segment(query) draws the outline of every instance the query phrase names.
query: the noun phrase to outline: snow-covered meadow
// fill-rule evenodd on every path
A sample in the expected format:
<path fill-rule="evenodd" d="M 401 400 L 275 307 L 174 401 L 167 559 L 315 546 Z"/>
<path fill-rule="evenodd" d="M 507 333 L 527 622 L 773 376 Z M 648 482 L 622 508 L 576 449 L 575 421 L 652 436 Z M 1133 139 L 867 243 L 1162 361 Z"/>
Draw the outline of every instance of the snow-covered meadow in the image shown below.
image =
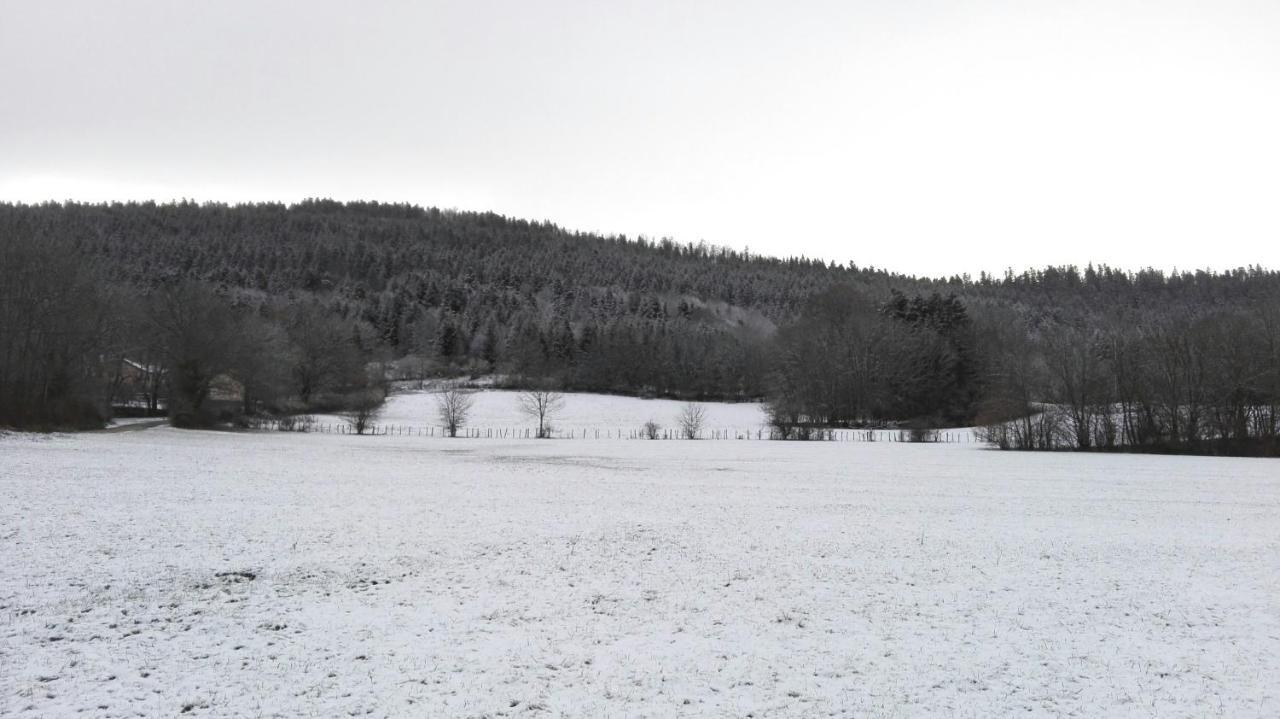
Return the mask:
<path fill-rule="evenodd" d="M 676 428 L 677 417 L 685 403 L 667 399 L 650 399 L 582 393 L 564 393 L 562 409 L 550 420 L 557 430 L 579 436 L 583 431 L 626 434 L 641 427 L 645 422 L 652 421 L 667 429 Z M 520 392 L 503 390 L 487 390 L 474 393 L 467 425 L 482 430 L 497 429 L 536 430 L 536 421 L 521 413 L 518 400 Z M 376 421 L 381 425 L 421 428 L 440 425 L 436 394 L 431 390 L 410 391 L 392 394 Z M 705 428 L 734 434 L 754 434 L 766 426 L 766 417 L 760 403 L 729 403 L 707 402 L 699 403 L 706 411 Z M 333 424 L 342 422 L 342 418 L 331 415 L 319 415 L 317 421 Z"/>
<path fill-rule="evenodd" d="M 557 438 L 590 439 L 638 438 L 645 424 L 653 421 L 659 428 L 661 437 L 679 438 L 680 434 L 679 415 L 688 403 L 669 399 L 652 399 L 584 393 L 563 393 L 559 410 L 548 419 Z M 482 438 L 536 437 L 537 421 L 521 412 L 519 399 L 521 392 L 505 390 L 486 390 L 474 392 L 464 429 L 477 433 Z M 438 396 L 435 390 L 404 390 L 390 396 L 375 420 L 378 431 L 415 434 L 431 430 L 434 436 L 444 436 L 439 415 Z M 763 403 L 695 402 L 705 411 L 700 436 L 705 439 L 769 439 L 770 431 Z M 902 433 L 899 429 L 859 430 L 839 430 L 832 436 L 838 440 L 855 441 L 897 441 Z M 939 441 L 978 442 L 972 428 L 945 428 L 940 430 Z M 312 415 L 316 431 L 349 428 L 349 423 L 339 415 Z"/>
<path fill-rule="evenodd" d="M 181 431 L 162 427 L 128 432 L 0 439 L 0 714 L 19 716 L 648 716 L 1273 717 L 1280 712 L 1280 468 L 1276 461 L 1120 455 L 1002 453 L 964 444 L 476 440 Z"/>

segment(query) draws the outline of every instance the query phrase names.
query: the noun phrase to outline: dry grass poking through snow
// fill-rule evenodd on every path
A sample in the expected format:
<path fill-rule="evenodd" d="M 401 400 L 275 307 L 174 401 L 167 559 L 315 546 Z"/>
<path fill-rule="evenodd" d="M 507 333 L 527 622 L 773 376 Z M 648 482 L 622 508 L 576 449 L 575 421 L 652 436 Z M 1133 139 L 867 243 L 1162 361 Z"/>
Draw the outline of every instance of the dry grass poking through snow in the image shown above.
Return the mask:
<path fill-rule="evenodd" d="M 1280 464 L 1266 460 L 996 453 L 964 445 L 798 444 L 756 442 L 518 442 L 186 432 L 165 429 L 0 442 L 0 714 L 19 716 L 586 716 L 1006 716 L 1280 716 Z"/>

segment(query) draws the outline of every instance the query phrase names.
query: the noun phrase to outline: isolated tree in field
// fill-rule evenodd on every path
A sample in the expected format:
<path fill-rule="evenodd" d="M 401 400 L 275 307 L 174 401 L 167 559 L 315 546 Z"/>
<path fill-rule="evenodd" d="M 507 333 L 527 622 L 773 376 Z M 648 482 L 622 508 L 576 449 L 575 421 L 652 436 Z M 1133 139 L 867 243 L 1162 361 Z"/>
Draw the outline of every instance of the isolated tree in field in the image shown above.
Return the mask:
<path fill-rule="evenodd" d="M 340 415 L 356 433 L 362 435 L 374 426 L 383 409 L 385 396 L 378 389 L 367 389 L 352 394 L 347 399 L 347 405 Z"/>
<path fill-rule="evenodd" d="M 538 422 L 537 437 L 542 438 L 548 437 L 552 428 L 549 422 L 563 410 L 565 402 L 564 397 L 561 393 L 549 390 L 532 390 L 520 393 L 518 403 L 521 413 Z"/>
<path fill-rule="evenodd" d="M 690 401 L 683 406 L 677 418 L 677 423 L 684 439 L 698 439 L 704 425 L 706 416 L 706 410 L 704 406 Z"/>
<path fill-rule="evenodd" d="M 473 393 L 459 388 L 448 388 L 437 393 L 436 398 L 438 417 L 450 437 L 456 437 L 459 430 L 467 424 L 474 401 Z"/>
<path fill-rule="evenodd" d="M 648 420 L 643 426 L 642 430 L 644 438 L 651 440 L 656 440 L 660 438 L 662 434 L 662 427 L 655 420 Z"/>

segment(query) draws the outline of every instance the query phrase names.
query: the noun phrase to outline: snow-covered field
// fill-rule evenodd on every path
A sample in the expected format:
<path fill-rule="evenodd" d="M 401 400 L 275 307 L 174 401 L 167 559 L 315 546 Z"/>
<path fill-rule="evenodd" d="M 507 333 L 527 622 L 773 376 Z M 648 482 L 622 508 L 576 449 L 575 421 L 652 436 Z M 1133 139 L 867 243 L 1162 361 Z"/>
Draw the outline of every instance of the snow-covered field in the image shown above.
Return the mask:
<path fill-rule="evenodd" d="M 664 399 L 648 399 L 581 393 L 564 393 L 563 409 L 552 418 L 552 424 L 559 430 L 580 433 L 584 430 L 627 434 L 651 420 L 668 429 L 675 428 L 684 402 Z M 520 413 L 517 391 L 487 390 L 473 394 L 473 406 L 467 424 L 476 428 L 534 430 L 537 422 Z M 390 396 L 378 420 L 379 424 L 413 427 L 439 426 L 436 394 L 430 391 L 403 391 Z M 766 418 L 759 403 L 709 403 L 700 403 L 706 410 L 706 430 L 724 430 L 740 434 L 754 433 L 765 426 Z M 323 415 L 316 418 L 324 422 L 342 422 L 339 417 Z"/>
<path fill-rule="evenodd" d="M 660 426 L 663 436 L 679 437 L 679 416 L 686 403 L 677 400 L 640 398 L 582 393 L 563 393 L 561 409 L 549 420 L 557 436 L 564 438 L 629 438 L 638 434 L 650 420 Z M 536 437 L 537 421 L 521 413 L 518 391 L 486 390 L 474 393 L 466 427 L 479 432 L 481 437 Z M 706 411 L 701 436 L 705 438 L 769 438 L 767 418 L 761 403 L 697 402 Z M 429 390 L 403 390 L 391 395 L 375 422 L 383 428 L 421 430 L 434 427 L 435 436 L 442 436 L 436 393 Z M 870 434 L 878 442 L 898 439 L 899 429 L 837 431 L 837 438 L 862 440 Z M 943 429 L 942 439 L 954 442 L 977 442 L 970 428 Z M 313 415 L 314 420 L 324 427 L 346 426 L 347 422 L 338 415 Z"/>
<path fill-rule="evenodd" d="M 1280 464 L 1266 460 L 993 452 L 965 444 L 432 440 L 414 437 L 202 432 L 154 429 L 34 439 L 20 434 L 0 438 L 0 714 L 19 716 L 643 716 L 1276 717 L 1280 713 Z"/>

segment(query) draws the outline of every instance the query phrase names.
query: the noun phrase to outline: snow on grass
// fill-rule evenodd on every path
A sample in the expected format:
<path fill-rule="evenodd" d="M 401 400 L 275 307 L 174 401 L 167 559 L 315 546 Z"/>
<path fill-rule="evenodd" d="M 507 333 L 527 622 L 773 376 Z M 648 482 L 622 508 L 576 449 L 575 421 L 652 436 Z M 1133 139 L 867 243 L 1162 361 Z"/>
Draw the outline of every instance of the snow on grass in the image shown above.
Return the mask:
<path fill-rule="evenodd" d="M 583 393 L 563 393 L 563 409 L 549 420 L 559 434 L 580 439 L 585 431 L 591 439 L 598 432 L 600 438 L 629 437 L 640 430 L 651 419 L 674 438 L 679 434 L 678 416 L 687 402 L 667 399 L 651 399 Z M 508 436 L 535 436 L 537 423 L 520 412 L 518 400 L 520 392 L 507 390 L 484 390 L 475 392 L 472 408 L 464 427 L 494 431 L 494 437 L 502 430 L 510 430 Z M 769 429 L 763 403 L 698 402 L 705 410 L 702 437 L 768 438 Z M 389 396 L 376 424 L 382 426 L 422 429 L 440 426 L 436 392 L 429 390 L 401 390 Z M 943 441 L 974 443 L 978 441 L 972 428 L 950 428 L 941 430 Z M 896 429 L 870 430 L 876 441 L 897 441 L 901 433 Z M 314 420 L 328 427 L 347 424 L 339 415 L 316 415 Z M 861 440 L 868 435 L 868 430 L 839 430 L 837 438 Z"/>
<path fill-rule="evenodd" d="M 557 429 L 567 431 L 598 430 L 624 433 L 639 429 L 646 421 L 652 420 L 669 429 L 677 427 L 676 418 L 685 403 L 679 401 L 664 399 L 648 399 L 581 393 L 564 393 L 564 409 L 550 420 Z M 536 429 L 536 422 L 520 412 L 518 404 L 519 392 L 503 390 L 476 391 L 467 426 L 492 429 L 501 428 Z M 378 420 L 379 424 L 419 427 L 440 425 L 435 393 L 428 391 L 403 391 L 390 395 Z M 709 402 L 700 404 L 707 409 L 706 430 L 725 429 L 752 434 L 765 426 L 766 418 L 759 403 L 731 403 Z M 341 422 L 340 417 L 324 416 L 317 419 L 326 422 Z"/>
<path fill-rule="evenodd" d="M 1119 455 L 1002 453 L 969 446 L 871 443 L 502 441 L 156 430 L 0 441 L 0 714 L 19 716 L 583 716 L 987 716 L 1250 717 L 1280 715 L 1280 470 L 1274 461 Z"/>

